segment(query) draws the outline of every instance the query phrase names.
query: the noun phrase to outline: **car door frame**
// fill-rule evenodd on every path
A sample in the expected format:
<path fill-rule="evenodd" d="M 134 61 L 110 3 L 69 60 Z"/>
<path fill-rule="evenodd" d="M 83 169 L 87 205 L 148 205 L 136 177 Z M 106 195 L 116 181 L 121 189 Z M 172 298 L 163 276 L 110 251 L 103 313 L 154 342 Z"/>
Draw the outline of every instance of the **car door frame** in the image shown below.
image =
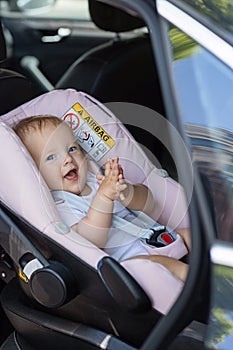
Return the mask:
<path fill-rule="evenodd" d="M 188 277 L 183 290 L 180 296 L 168 314 L 157 323 L 147 339 L 145 341 L 140 350 L 151 350 L 166 349 L 184 327 L 197 315 L 196 311 L 201 309 L 206 300 L 200 300 L 202 295 L 208 295 L 207 291 L 209 287 L 209 282 L 207 278 L 210 270 L 210 262 L 209 255 L 214 229 L 210 211 L 208 207 L 208 202 L 203 185 L 198 173 L 193 169 L 194 173 L 194 183 L 193 190 L 189 205 L 189 212 L 191 221 L 192 243 L 192 253 L 190 257 L 190 267 Z M 166 16 L 166 12 L 161 13 L 161 6 L 158 6 L 158 2 L 138 0 L 137 2 L 130 0 L 120 0 L 116 1 L 108 0 L 101 1 L 114 6 L 120 9 L 135 13 L 144 20 L 151 34 L 151 42 L 154 54 L 156 64 L 159 68 L 159 75 L 164 101 L 167 119 L 174 125 L 184 140 L 186 139 L 178 108 L 176 95 L 170 69 L 170 61 L 167 46 L 166 29 L 164 25 L 164 19 Z M 174 146 L 175 161 L 181 169 L 181 182 L 187 194 L 189 191 L 190 179 L 185 170 L 189 163 L 186 164 L 184 154 L 181 149 L 176 149 L 176 141 L 171 139 Z M 187 15 L 183 10 L 183 16 Z"/>

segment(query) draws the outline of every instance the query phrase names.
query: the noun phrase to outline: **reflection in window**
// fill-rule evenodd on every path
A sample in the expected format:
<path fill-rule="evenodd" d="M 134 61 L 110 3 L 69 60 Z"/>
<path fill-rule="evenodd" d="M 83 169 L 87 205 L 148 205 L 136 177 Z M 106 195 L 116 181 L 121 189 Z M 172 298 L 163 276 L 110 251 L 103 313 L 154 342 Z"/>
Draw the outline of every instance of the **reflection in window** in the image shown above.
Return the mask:
<path fill-rule="evenodd" d="M 208 348 L 215 349 L 231 349 L 233 340 L 233 312 L 231 308 L 232 303 L 233 283 L 233 272 L 232 268 L 224 266 L 216 265 L 214 268 L 213 274 L 212 289 L 213 293 L 211 314 L 209 324 L 207 337 L 206 344 Z"/>
<path fill-rule="evenodd" d="M 209 25 L 213 31 L 217 31 L 223 35 L 225 39 L 232 43 L 233 19 L 233 5 L 232 0 L 182 0 L 184 2 L 192 7 L 192 13 L 194 9 L 197 12 L 199 20 L 204 22 L 208 21 Z"/>
<path fill-rule="evenodd" d="M 233 241 L 233 219 L 232 215 L 233 205 L 233 96 L 233 72 L 229 68 L 213 55 L 176 28 L 173 27 L 169 30 L 173 60 L 173 75 L 180 114 L 185 127 L 186 132 L 192 146 L 193 157 L 193 161 L 197 166 L 208 184 L 210 204 L 213 208 L 216 224 L 217 232 L 221 239 Z"/>

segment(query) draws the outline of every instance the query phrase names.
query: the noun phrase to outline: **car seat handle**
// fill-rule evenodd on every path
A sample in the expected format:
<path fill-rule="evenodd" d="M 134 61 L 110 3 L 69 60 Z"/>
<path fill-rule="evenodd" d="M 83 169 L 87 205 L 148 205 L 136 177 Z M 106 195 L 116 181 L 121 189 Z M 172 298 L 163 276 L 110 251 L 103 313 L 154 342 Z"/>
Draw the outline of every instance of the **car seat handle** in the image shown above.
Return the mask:
<path fill-rule="evenodd" d="M 102 280 L 105 287 L 108 291 L 117 304 L 124 308 L 128 311 L 136 313 L 146 312 L 151 309 L 151 302 L 149 298 L 145 292 L 142 288 L 137 282 L 117 261 L 110 257 L 104 257 L 98 264 L 98 273 Z"/>

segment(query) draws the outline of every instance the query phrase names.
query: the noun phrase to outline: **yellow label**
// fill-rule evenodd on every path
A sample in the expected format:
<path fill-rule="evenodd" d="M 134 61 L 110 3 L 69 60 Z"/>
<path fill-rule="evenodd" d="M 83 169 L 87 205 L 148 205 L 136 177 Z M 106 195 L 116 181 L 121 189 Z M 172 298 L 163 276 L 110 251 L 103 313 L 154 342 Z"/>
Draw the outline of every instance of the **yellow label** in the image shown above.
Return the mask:
<path fill-rule="evenodd" d="M 96 122 L 94 118 L 90 116 L 84 108 L 78 103 L 76 103 L 73 107 L 73 108 L 80 118 L 94 131 L 96 135 L 100 138 L 111 148 L 114 146 L 115 142 L 105 130 Z"/>
<path fill-rule="evenodd" d="M 18 272 L 18 274 L 21 280 L 22 280 L 26 283 L 28 283 L 28 280 L 26 276 L 23 272 L 21 268 L 20 268 Z"/>

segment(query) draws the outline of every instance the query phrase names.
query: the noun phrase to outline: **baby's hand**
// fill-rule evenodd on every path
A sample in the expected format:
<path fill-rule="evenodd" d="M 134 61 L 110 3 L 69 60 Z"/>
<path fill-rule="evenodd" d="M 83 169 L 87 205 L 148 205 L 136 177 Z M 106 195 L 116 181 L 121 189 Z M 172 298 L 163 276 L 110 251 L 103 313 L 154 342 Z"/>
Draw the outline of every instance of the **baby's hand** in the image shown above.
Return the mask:
<path fill-rule="evenodd" d="M 123 173 L 120 173 L 118 177 L 118 181 L 116 185 L 118 193 L 119 193 L 119 199 L 122 201 L 126 200 L 125 199 L 124 191 L 127 189 L 127 184 L 125 182 L 123 175 Z"/>
<path fill-rule="evenodd" d="M 127 188 L 127 186 L 124 181 L 123 176 L 123 172 L 121 167 L 118 162 L 120 161 L 117 157 L 113 159 L 110 159 L 106 162 L 104 175 L 101 174 L 97 174 L 97 180 L 100 186 L 98 192 L 99 190 L 99 193 L 112 200 L 118 199 L 119 198 L 123 200 L 124 197 L 122 192 Z"/>
<path fill-rule="evenodd" d="M 119 174 L 122 174 L 123 172 L 121 167 L 118 162 L 119 162 L 119 158 L 117 157 L 113 159 L 108 159 L 105 165 L 105 167 L 104 174 L 98 173 L 96 176 L 98 184 L 101 185 L 101 184 L 105 178 L 105 176 L 108 176 L 109 174 L 109 166 L 111 170 L 114 167 L 112 166 L 118 164 L 118 170 Z"/>
<path fill-rule="evenodd" d="M 98 184 L 99 184 L 100 186 L 103 181 L 105 177 L 103 174 L 99 173 L 96 175 L 96 176 Z"/>
<path fill-rule="evenodd" d="M 124 178 L 123 170 L 120 164 L 119 163 L 119 159 L 117 156 L 115 159 L 116 163 L 117 161 L 118 169 L 118 173 L 119 173 L 118 177 L 118 181 L 116 185 L 117 187 L 117 191 L 119 195 L 120 196 L 118 196 L 121 201 L 124 201 L 125 199 L 124 191 L 127 189 L 127 185 Z"/>

